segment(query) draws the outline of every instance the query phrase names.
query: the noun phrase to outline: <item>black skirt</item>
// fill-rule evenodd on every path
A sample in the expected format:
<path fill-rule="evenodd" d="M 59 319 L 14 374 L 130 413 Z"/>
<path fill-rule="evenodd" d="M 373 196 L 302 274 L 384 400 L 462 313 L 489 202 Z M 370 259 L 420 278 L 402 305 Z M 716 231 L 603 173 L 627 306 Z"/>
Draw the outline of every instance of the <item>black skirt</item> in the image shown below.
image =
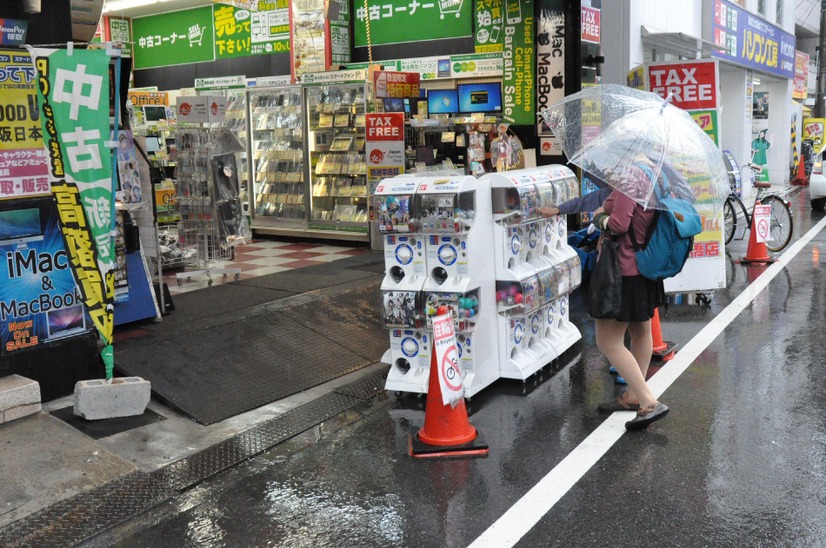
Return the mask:
<path fill-rule="evenodd" d="M 644 322 L 649 320 L 653 317 L 655 309 L 666 302 L 663 281 L 653 281 L 640 275 L 622 277 L 622 299 L 620 315 L 617 320 L 623 322 Z"/>

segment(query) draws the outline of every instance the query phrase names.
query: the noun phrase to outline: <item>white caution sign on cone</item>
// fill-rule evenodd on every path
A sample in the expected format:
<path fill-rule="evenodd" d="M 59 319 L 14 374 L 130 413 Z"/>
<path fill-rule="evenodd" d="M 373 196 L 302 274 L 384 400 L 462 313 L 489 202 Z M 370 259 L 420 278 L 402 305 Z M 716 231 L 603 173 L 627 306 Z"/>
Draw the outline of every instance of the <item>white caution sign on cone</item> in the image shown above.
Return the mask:
<path fill-rule="evenodd" d="M 443 404 L 454 406 L 463 396 L 464 392 L 457 348 L 452 314 L 449 310 L 447 314 L 437 316 L 433 318 L 434 349 L 436 357 L 436 363 Z"/>

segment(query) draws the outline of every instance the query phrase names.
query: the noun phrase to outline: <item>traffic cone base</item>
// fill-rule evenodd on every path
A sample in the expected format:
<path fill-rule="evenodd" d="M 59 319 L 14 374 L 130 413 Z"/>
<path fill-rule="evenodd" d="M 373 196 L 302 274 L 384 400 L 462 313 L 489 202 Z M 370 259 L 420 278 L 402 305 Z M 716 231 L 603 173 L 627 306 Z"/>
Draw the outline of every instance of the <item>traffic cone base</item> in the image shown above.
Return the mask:
<path fill-rule="evenodd" d="M 757 242 L 756 237 L 756 228 L 753 221 L 750 231 L 750 236 L 746 256 L 740 258 L 740 262 L 744 264 L 757 263 L 771 263 L 775 260 L 768 256 L 768 251 L 765 242 Z M 756 201 L 754 205 L 760 205 L 760 201 Z"/>
<path fill-rule="evenodd" d="M 409 435 L 409 453 L 412 457 L 417 458 L 452 457 L 488 455 L 490 449 L 484 438 L 482 433 L 474 429 L 475 433 L 475 438 L 470 442 L 458 445 L 448 446 L 439 446 L 423 443 L 420 439 L 420 435 Z"/>
<path fill-rule="evenodd" d="M 464 399 L 460 398 L 454 407 L 443 403 L 436 362 L 436 350 L 431 351 L 431 362 L 424 425 L 415 436 L 410 435 L 409 452 L 412 457 L 420 457 L 481 455 L 489 453 L 489 448 L 479 432 L 470 424 Z"/>
<path fill-rule="evenodd" d="M 652 354 L 652 358 L 665 362 L 673 359 L 678 344 L 673 342 L 663 341 L 658 309 L 655 308 L 654 315 L 651 320 L 651 328 L 653 343 Z"/>

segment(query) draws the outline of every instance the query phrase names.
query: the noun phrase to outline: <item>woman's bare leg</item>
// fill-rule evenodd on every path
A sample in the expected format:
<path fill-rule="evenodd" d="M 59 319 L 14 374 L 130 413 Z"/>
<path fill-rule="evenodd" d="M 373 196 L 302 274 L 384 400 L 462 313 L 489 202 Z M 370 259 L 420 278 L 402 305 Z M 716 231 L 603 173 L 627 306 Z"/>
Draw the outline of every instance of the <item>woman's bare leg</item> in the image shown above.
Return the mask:
<path fill-rule="evenodd" d="M 637 400 L 641 406 L 648 406 L 657 402 L 647 385 L 644 374 L 636 356 L 625 345 L 624 341 L 626 329 L 630 327 L 628 323 L 611 320 L 599 320 L 595 320 L 597 346 L 622 377 L 626 380 L 632 393 L 628 397 L 629 401 Z M 650 322 L 649 322 L 648 335 L 649 346 L 648 355 L 650 361 L 651 349 Z M 635 327 L 638 335 L 642 335 L 640 327 Z M 642 342 L 638 350 L 642 353 Z M 634 335 L 632 330 L 632 344 Z"/>

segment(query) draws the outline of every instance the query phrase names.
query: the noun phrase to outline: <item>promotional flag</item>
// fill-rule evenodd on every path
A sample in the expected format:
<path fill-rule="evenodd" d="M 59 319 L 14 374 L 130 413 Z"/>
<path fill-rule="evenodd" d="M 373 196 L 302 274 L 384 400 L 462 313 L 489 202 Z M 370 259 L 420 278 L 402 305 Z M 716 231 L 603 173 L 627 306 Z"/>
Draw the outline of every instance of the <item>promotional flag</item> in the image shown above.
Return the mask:
<path fill-rule="evenodd" d="M 57 204 L 59 223 L 70 259 L 71 268 L 91 318 L 105 344 L 102 354 L 108 378 L 111 379 L 114 360 L 112 346 L 115 254 L 114 239 L 114 202 L 110 132 L 110 59 L 105 50 L 77 50 L 31 48 L 38 80 L 38 98 L 44 134 L 44 142 L 49 158 L 49 173 L 51 190 Z"/>

